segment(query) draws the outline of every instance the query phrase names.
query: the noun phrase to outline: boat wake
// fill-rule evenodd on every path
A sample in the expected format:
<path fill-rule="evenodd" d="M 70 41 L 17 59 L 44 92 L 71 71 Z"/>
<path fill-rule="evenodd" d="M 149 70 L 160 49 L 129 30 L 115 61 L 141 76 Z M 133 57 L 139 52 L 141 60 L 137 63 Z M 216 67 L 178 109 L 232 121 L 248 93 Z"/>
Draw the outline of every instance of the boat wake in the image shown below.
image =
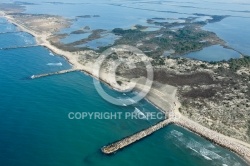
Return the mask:
<path fill-rule="evenodd" d="M 148 120 L 147 116 L 139 109 L 135 107 L 135 109 L 133 113 L 137 115 L 138 118 L 139 116 L 139 119 L 143 119 Z"/>
<path fill-rule="evenodd" d="M 60 62 L 58 63 L 49 63 L 46 65 L 51 66 L 60 66 L 64 65 Z"/>
<path fill-rule="evenodd" d="M 133 104 L 137 103 L 136 102 L 136 101 L 130 98 L 127 99 Z"/>

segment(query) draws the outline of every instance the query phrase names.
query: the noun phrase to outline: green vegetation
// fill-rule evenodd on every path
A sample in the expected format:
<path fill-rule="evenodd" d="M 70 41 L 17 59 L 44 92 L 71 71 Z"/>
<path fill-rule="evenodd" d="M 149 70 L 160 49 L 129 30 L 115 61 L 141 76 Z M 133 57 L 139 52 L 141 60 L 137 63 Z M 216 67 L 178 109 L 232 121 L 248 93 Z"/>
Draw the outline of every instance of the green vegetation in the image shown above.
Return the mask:
<path fill-rule="evenodd" d="M 135 25 L 135 28 L 139 30 L 144 30 L 148 28 L 147 26 L 137 25 Z"/>
<path fill-rule="evenodd" d="M 121 81 L 117 81 L 118 84 L 121 85 L 122 85 L 122 82 Z"/>
<path fill-rule="evenodd" d="M 113 33 L 117 35 L 121 35 L 130 34 L 140 33 L 142 31 L 138 30 L 131 30 L 133 29 L 124 30 L 121 28 L 116 28 L 112 30 Z"/>
<path fill-rule="evenodd" d="M 163 28 L 157 31 L 141 31 L 137 29 L 133 30 L 132 29 L 126 30 L 119 28 L 115 28 L 112 32 L 117 35 L 123 36 L 114 43 L 116 44 L 127 44 L 135 46 L 140 43 L 142 43 L 138 48 L 145 52 L 148 56 L 155 57 L 159 58 L 166 50 L 172 50 L 176 51 L 171 55 L 183 55 L 188 53 L 194 51 L 200 50 L 205 47 L 216 44 L 221 44 L 224 42 L 218 38 L 215 33 L 206 31 L 199 29 L 195 26 L 187 26 L 185 27 L 174 31 L 172 30 Z"/>
<path fill-rule="evenodd" d="M 153 66 L 158 66 L 165 65 L 165 61 L 164 58 L 160 58 L 162 57 L 158 58 L 155 59 L 151 62 Z"/>
<path fill-rule="evenodd" d="M 82 30 L 77 30 L 70 33 L 71 34 L 83 34 L 87 32 L 83 30 Z"/>
<path fill-rule="evenodd" d="M 250 138 L 250 121 L 249 119 L 247 124 L 248 124 L 247 128 L 248 126 L 247 134 Z"/>
<path fill-rule="evenodd" d="M 206 69 L 207 67 L 207 65 L 203 64 L 201 64 L 200 67 Z"/>
<path fill-rule="evenodd" d="M 228 62 L 230 66 L 230 70 L 235 71 L 236 71 L 242 67 L 250 67 L 250 57 L 248 56 L 244 56 L 243 58 L 237 59 L 232 59 L 228 61 L 230 62 Z"/>
<path fill-rule="evenodd" d="M 151 31 L 144 31 L 149 27 L 141 25 L 134 25 L 135 29 L 126 29 L 116 28 L 112 30 L 113 34 L 120 36 L 113 45 L 121 45 L 119 44 L 131 45 L 137 47 L 150 57 L 154 58 L 158 58 L 162 56 L 166 52 L 169 50 L 174 50 L 168 55 L 176 55 L 180 56 L 186 54 L 190 52 L 197 51 L 209 46 L 214 45 L 224 45 L 224 41 L 218 38 L 215 33 L 207 31 L 201 29 L 201 27 L 208 23 L 206 22 L 213 21 L 218 21 L 226 17 L 224 16 L 210 16 L 213 18 L 208 20 L 203 21 L 195 22 L 196 17 L 180 18 L 180 19 L 185 21 L 179 22 L 179 19 L 174 20 L 169 21 L 167 18 L 156 18 L 148 19 L 147 22 L 153 26 L 158 26 L 161 28 L 159 30 Z M 106 31 L 101 29 L 92 30 L 92 34 L 85 38 L 78 41 L 61 46 L 71 50 L 89 50 L 85 47 L 75 47 L 75 46 L 84 44 L 88 42 L 102 37 L 101 34 Z M 71 32 L 71 34 L 82 34 L 90 31 L 90 27 L 86 26 L 86 27 Z M 84 15 L 76 17 L 80 18 L 85 18 L 96 17 L 99 15 Z M 101 52 L 111 46 L 107 46 L 99 48 L 98 52 Z M 164 64 L 160 61 L 157 62 L 155 61 L 156 64 Z M 195 14 L 198 16 L 203 16 L 199 14 Z M 174 27 L 176 29 L 171 29 Z"/>
<path fill-rule="evenodd" d="M 210 17 L 214 18 L 212 20 L 208 20 L 209 23 L 212 23 L 219 22 L 225 18 L 229 16 L 224 16 L 214 15 Z"/>
<path fill-rule="evenodd" d="M 207 22 L 212 23 L 219 22 L 225 18 L 229 16 L 227 15 L 209 15 L 197 13 L 196 13 L 193 15 L 200 16 L 209 16 L 213 19 L 208 19 Z"/>

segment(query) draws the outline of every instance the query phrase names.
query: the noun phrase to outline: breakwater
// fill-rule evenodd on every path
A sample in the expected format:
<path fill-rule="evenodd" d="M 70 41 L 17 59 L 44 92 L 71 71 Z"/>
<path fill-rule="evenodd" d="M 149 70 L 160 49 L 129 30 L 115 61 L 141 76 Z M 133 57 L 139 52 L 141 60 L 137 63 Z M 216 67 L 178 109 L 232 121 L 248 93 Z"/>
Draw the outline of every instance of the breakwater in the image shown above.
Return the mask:
<path fill-rule="evenodd" d="M 134 135 L 127 137 L 121 140 L 111 144 L 107 146 L 105 146 L 101 149 L 103 153 L 107 154 L 111 154 L 114 153 L 119 150 L 125 147 L 130 145 L 131 144 L 136 142 L 152 134 L 156 131 L 168 125 L 169 124 L 173 123 L 172 119 L 169 119 L 162 121 L 151 127 L 147 129 L 146 129 L 134 134 Z"/>
<path fill-rule="evenodd" d="M 33 75 L 29 78 L 34 79 L 35 79 L 39 78 L 44 77 L 55 75 L 63 74 L 72 72 L 81 71 L 83 70 L 77 69 L 69 69 L 67 70 L 62 70 L 57 72 L 49 73 L 41 74 L 37 75 Z"/>
<path fill-rule="evenodd" d="M 9 34 L 21 32 L 22 31 L 15 31 L 11 32 L 0 32 L 0 34 Z"/>
<path fill-rule="evenodd" d="M 250 149 L 243 145 L 239 143 L 234 141 L 229 137 L 225 136 L 207 128 L 185 117 L 178 113 L 177 114 L 171 111 L 169 115 L 169 118 L 160 122 L 153 126 L 120 140 L 113 143 L 109 145 L 102 147 L 101 150 L 104 154 L 112 154 L 119 150 L 120 150 L 146 137 L 152 134 L 162 128 L 170 124 L 175 124 L 179 126 L 183 127 L 193 132 L 214 143 L 223 147 L 227 148 L 233 152 L 234 152 L 238 154 L 242 157 L 249 163 L 250 163 Z"/>
<path fill-rule="evenodd" d="M 28 46 L 12 47 L 2 48 L 0 48 L 0 50 L 8 50 L 21 48 L 25 48 L 36 47 L 40 45 L 30 45 Z"/>

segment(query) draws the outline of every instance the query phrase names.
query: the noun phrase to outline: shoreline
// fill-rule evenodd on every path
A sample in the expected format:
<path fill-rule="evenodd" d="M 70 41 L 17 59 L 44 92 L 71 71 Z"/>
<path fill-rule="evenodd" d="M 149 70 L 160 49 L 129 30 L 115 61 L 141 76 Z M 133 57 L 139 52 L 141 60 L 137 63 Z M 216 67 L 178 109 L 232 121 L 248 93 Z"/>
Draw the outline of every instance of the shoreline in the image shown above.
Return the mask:
<path fill-rule="evenodd" d="M 250 165 L 250 151 L 247 147 L 232 140 L 228 139 L 225 138 L 228 136 L 225 136 L 217 132 L 204 127 L 201 125 L 191 120 L 186 117 L 182 116 L 178 121 L 173 122 L 173 124 L 181 127 L 211 142 L 212 143 L 217 145 L 223 148 L 227 149 L 239 157 L 249 165 Z"/>
<path fill-rule="evenodd" d="M 176 108 L 172 111 L 178 116 L 181 118 L 175 119 L 174 124 L 182 127 L 200 136 L 209 140 L 214 143 L 219 145 L 232 151 L 242 158 L 243 158 L 243 160 L 250 164 L 250 152 L 248 144 L 242 141 L 229 137 L 226 136 L 209 129 L 185 117 L 179 113 L 177 106 L 174 107 Z M 84 73 L 91 76 L 92 77 L 101 81 L 107 85 L 111 88 L 117 91 L 121 91 L 124 89 L 119 89 L 119 87 L 114 87 L 114 86 L 111 79 L 110 81 L 108 76 L 107 79 L 98 78 L 93 74 L 93 70 L 89 67 L 83 65 L 78 62 L 78 57 L 70 52 L 65 51 L 61 50 L 54 46 L 49 43 L 46 39 L 47 35 L 39 35 L 34 32 L 28 28 L 19 23 L 15 20 L 9 16 L 2 12 L 1 12 L 6 19 L 11 23 L 15 25 L 21 29 L 21 30 L 30 34 L 36 38 L 37 44 L 46 48 L 51 51 L 51 52 L 63 57 L 72 65 L 72 69 L 78 69 L 84 71 Z M 146 99 L 157 108 L 157 109 L 162 110 L 161 106 L 147 97 Z M 156 95 L 160 97 L 159 95 L 152 92 L 155 96 Z M 248 153 L 244 153 L 246 148 Z M 208 134 L 212 132 L 212 136 Z M 163 112 L 166 111 L 163 108 Z M 240 151 L 243 149 L 243 152 Z M 207 131 L 205 132 L 202 131 Z M 222 139 L 223 141 L 220 140 Z M 236 149 L 241 149 L 239 150 Z"/>

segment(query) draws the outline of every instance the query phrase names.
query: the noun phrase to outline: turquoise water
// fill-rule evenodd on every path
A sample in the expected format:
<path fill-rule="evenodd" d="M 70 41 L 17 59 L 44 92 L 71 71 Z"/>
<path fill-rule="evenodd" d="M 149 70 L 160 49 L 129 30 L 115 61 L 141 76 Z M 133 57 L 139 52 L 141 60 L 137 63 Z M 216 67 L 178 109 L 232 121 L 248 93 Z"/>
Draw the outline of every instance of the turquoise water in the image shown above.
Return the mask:
<path fill-rule="evenodd" d="M 15 26 L 12 24 L 6 24 L 4 21 L 0 20 L 0 25 L 1 33 L 15 32 L 14 31 L 16 32 L 17 30 L 16 26 Z"/>
<path fill-rule="evenodd" d="M 108 103 L 99 96 L 94 87 L 92 78 L 79 72 L 77 72 L 31 80 L 29 77 L 34 74 L 53 72 L 71 68 L 64 58 L 57 56 L 53 56 L 48 49 L 38 46 L 34 47 L 21 48 L 4 50 L 0 50 L 0 121 L 0 165 L 7 166 L 15 165 L 24 166 L 30 166 L 34 165 L 39 166 L 80 166 L 141 165 L 149 166 L 153 165 L 186 166 L 200 165 L 205 166 L 230 165 L 246 165 L 241 159 L 231 152 L 212 143 L 188 131 L 174 125 L 169 126 L 155 133 L 151 136 L 111 156 L 106 156 L 100 153 L 100 148 L 105 145 L 141 130 L 155 124 L 158 120 L 151 119 L 147 120 L 143 119 L 97 120 L 86 119 L 82 120 L 70 120 L 67 115 L 71 112 L 134 112 L 136 107 L 143 113 L 160 111 L 144 100 L 129 107 L 120 107 Z M 33 38 L 27 34 L 18 32 L 13 41 L 7 40 L 8 38 L 12 38 L 14 34 L 2 34 L 0 44 L 2 48 L 6 48 L 10 46 L 27 46 L 25 39 L 35 44 Z M 105 90 L 118 97 L 124 95 L 110 89 L 104 85 Z M 57 63 L 62 62 L 62 66 L 48 66 L 47 63 Z"/>
<path fill-rule="evenodd" d="M 0 48 L 3 49 L 9 48 L 18 47 L 30 46 L 35 45 L 35 41 L 30 34 L 29 34 L 22 32 L 16 32 L 12 33 L 13 32 L 9 33 L 0 33 Z"/>

